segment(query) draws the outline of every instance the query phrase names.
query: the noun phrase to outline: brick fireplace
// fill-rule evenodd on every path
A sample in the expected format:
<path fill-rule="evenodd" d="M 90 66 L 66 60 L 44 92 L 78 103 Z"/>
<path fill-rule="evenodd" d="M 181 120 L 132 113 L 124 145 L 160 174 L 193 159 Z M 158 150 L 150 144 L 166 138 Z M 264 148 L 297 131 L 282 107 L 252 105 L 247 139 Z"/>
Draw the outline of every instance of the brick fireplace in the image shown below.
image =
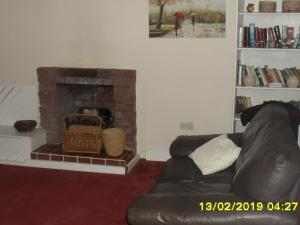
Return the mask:
<path fill-rule="evenodd" d="M 126 149 L 131 151 L 136 155 L 136 90 L 135 86 L 136 80 L 136 70 L 103 69 L 93 68 L 64 68 L 42 67 L 37 69 L 39 85 L 40 115 L 41 123 L 41 127 L 45 129 L 47 134 L 47 143 L 50 145 L 57 145 L 62 143 L 62 134 L 64 127 L 64 118 L 66 114 L 77 113 L 79 108 L 85 107 L 90 108 L 104 108 L 108 109 L 112 112 L 115 126 L 124 128 L 126 132 Z"/>

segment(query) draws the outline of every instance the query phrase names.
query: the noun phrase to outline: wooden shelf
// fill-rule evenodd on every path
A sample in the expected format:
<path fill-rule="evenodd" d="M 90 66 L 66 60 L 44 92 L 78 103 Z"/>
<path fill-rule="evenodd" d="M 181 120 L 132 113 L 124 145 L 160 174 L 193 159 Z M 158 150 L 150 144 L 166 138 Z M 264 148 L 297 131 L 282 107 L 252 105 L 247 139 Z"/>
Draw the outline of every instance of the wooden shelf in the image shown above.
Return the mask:
<path fill-rule="evenodd" d="M 295 88 L 279 87 L 250 87 L 240 86 L 236 86 L 237 89 L 241 89 L 254 90 L 266 90 L 273 91 L 275 90 L 288 91 L 286 90 L 291 91 L 300 91 L 300 88 Z"/>

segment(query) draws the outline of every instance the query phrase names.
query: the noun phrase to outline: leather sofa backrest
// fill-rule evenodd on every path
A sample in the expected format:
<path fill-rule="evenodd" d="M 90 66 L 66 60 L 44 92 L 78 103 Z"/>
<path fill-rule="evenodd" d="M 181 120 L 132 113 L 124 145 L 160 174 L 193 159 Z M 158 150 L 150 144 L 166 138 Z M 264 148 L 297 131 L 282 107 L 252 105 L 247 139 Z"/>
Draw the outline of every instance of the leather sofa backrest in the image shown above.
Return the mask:
<path fill-rule="evenodd" d="M 275 104 L 269 104 L 262 108 L 256 115 L 246 129 L 243 136 L 244 141 L 242 150 L 236 162 L 236 172 L 233 183 L 233 190 L 236 194 L 250 198 L 259 201 L 286 201 L 290 200 L 300 175 L 300 150 L 290 125 L 288 113 L 285 107 Z"/>
<path fill-rule="evenodd" d="M 222 134 L 210 134 L 208 135 L 183 135 L 179 136 L 171 143 L 170 150 L 170 155 L 173 157 L 179 157 L 186 156 L 190 154 L 195 151 L 198 147 L 213 139 L 217 137 Z M 242 137 L 242 133 L 234 133 L 232 134 L 227 134 L 228 138 L 232 140 L 237 146 L 241 147 L 243 142 Z"/>

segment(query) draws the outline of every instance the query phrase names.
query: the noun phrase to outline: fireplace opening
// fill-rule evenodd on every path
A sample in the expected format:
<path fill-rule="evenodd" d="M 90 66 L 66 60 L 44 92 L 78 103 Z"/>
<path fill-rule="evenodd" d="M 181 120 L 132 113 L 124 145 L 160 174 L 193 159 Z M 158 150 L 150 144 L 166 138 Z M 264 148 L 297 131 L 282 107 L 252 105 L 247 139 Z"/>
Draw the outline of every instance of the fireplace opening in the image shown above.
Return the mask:
<path fill-rule="evenodd" d="M 112 85 L 96 85 L 74 84 L 62 84 L 57 84 L 59 104 L 59 115 L 60 123 L 63 124 L 65 123 L 65 117 L 69 114 L 94 114 L 100 117 L 103 121 L 102 128 L 110 128 L 114 127 L 113 121 L 114 109 L 114 94 Z M 63 131 L 64 127 L 62 125 L 59 130 L 59 135 L 61 135 Z"/>

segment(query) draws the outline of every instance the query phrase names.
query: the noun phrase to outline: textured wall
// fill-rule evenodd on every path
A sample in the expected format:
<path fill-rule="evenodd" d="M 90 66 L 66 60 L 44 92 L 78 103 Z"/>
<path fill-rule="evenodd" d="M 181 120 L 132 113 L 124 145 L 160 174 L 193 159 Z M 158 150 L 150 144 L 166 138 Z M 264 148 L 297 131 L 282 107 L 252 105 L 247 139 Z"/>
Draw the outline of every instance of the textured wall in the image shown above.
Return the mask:
<path fill-rule="evenodd" d="M 226 38 L 220 39 L 148 39 L 148 1 L 134 0 L 87 0 L 29 0 L 25 1 L 13 0 L 0 0 L 0 25 L 1 29 L 0 50 L 0 82 L 10 83 L 31 84 L 37 84 L 36 68 L 42 66 L 85 67 L 130 69 L 137 69 L 137 113 L 138 149 L 140 153 L 147 150 L 167 150 L 171 141 L 178 135 L 187 133 L 179 129 L 179 121 L 194 121 L 194 131 L 187 134 L 198 134 L 222 132 L 229 132 L 232 128 L 232 116 L 234 93 L 234 73 L 235 39 L 236 1 L 227 1 L 227 23 Z"/>

